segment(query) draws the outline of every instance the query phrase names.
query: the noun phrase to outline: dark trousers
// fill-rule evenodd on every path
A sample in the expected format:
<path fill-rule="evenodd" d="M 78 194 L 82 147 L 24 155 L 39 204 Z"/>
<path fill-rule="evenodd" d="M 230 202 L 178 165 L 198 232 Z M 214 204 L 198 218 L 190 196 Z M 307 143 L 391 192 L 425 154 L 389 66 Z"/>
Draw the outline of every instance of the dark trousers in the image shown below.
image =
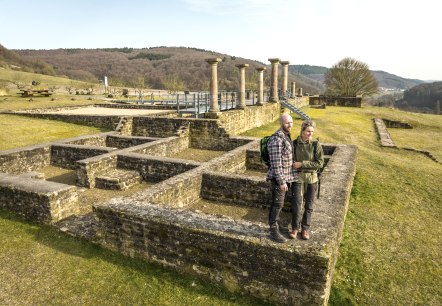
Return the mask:
<path fill-rule="evenodd" d="M 291 190 L 291 185 L 290 183 L 286 184 L 288 185 L 288 191 L 286 192 L 280 190 L 280 186 L 277 184 L 276 180 L 271 180 L 271 188 L 272 200 L 271 205 L 269 208 L 269 224 L 271 228 L 274 227 L 278 226 L 278 224 L 280 217 L 280 213 L 284 205 L 284 202 L 286 194 L 288 192 Z"/>
<path fill-rule="evenodd" d="M 305 194 L 302 189 L 304 187 L 302 183 L 294 183 L 292 188 L 293 192 L 292 203 L 292 219 L 291 224 L 293 229 L 299 229 L 301 228 L 306 230 L 310 227 L 314 201 L 317 188 L 318 184 L 317 182 L 312 184 L 307 184 Z M 305 203 L 304 207 L 304 211 L 302 214 L 303 208 L 303 202 Z"/>

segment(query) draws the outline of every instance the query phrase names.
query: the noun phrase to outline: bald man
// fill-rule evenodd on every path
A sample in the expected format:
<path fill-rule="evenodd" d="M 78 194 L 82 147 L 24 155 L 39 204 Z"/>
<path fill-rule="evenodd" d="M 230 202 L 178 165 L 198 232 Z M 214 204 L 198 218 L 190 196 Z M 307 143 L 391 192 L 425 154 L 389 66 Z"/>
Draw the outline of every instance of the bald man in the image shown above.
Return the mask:
<path fill-rule="evenodd" d="M 267 144 L 270 160 L 270 166 L 267 175 L 267 180 L 271 182 L 272 203 L 269 209 L 269 216 L 268 220 L 270 228 L 270 237 L 273 241 L 281 243 L 287 241 L 285 237 L 281 235 L 279 223 L 280 213 L 283 207 L 286 194 L 291 188 L 292 184 L 296 178 L 296 171 L 293 171 L 292 165 L 293 163 L 293 147 L 290 132 L 293 126 L 293 119 L 289 114 L 285 113 L 280 116 L 280 127 L 272 136 Z"/>

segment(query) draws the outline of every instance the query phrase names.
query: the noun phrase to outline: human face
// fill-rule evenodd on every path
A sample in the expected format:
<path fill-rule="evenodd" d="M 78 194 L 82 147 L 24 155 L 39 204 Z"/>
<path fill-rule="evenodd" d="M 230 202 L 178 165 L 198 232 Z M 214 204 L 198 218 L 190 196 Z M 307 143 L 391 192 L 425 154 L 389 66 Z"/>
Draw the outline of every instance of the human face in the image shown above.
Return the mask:
<path fill-rule="evenodd" d="M 288 134 L 291 130 L 293 126 L 293 120 L 291 116 L 283 116 L 281 120 L 281 129 L 282 129 L 284 133 Z"/>
<path fill-rule="evenodd" d="M 308 126 L 301 132 L 301 136 L 303 141 L 311 141 L 311 140 L 313 136 L 314 131 L 314 127 L 312 126 Z"/>

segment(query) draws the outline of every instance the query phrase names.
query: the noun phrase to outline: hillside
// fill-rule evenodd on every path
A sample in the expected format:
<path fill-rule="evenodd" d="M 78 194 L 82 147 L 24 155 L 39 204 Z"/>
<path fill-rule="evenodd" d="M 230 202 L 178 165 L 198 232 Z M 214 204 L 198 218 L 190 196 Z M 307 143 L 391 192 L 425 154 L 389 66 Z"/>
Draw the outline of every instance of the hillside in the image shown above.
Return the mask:
<path fill-rule="evenodd" d="M 106 75 L 110 81 L 110 85 L 138 87 L 141 79 L 145 87 L 157 89 L 166 89 L 174 86 L 181 90 L 208 90 L 210 74 L 210 69 L 205 61 L 207 58 L 218 57 L 223 60 L 218 66 L 219 90 L 236 90 L 238 85 L 238 70 L 235 65 L 241 63 L 246 63 L 250 65 L 246 70 L 246 88 L 256 89 L 257 72 L 255 68 L 265 66 L 268 71 L 264 74 L 266 87 L 270 87 L 270 64 L 202 49 L 186 47 L 157 47 L 137 49 L 133 48 L 70 49 L 38 50 L 8 50 L 0 45 L 0 66 L 34 72 L 51 75 L 55 74 L 73 79 L 94 82 Z M 289 65 L 289 82 L 295 81 L 297 89 L 302 87 L 304 93 L 317 94 L 323 93 L 325 88 L 323 83 L 324 75 L 328 68 L 320 66 L 306 65 Z M 421 80 L 407 79 L 382 71 L 372 71 L 380 86 L 384 88 L 404 90 L 423 83 Z"/>
<path fill-rule="evenodd" d="M 431 113 L 435 111 L 436 107 L 436 100 L 442 102 L 442 82 L 436 82 L 432 83 L 424 83 L 409 89 L 405 91 L 403 99 L 396 102 L 396 106 L 404 109 L 423 108 L 424 111 Z"/>
<path fill-rule="evenodd" d="M 270 86 L 270 65 L 256 61 L 196 48 L 176 47 L 156 47 L 143 49 L 127 48 L 79 49 L 33 50 L 15 50 L 22 58 L 31 61 L 43 61 L 53 66 L 57 74 L 87 81 L 100 79 L 107 75 L 112 85 L 121 85 L 132 86 L 139 83 L 140 78 L 144 78 L 145 87 L 160 89 L 166 89 L 169 83 L 179 84 L 181 90 L 209 90 L 210 72 L 209 65 L 204 61 L 208 58 L 218 57 L 223 60 L 218 66 L 219 90 L 236 90 L 238 86 L 238 69 L 235 65 L 241 63 L 246 63 L 250 65 L 246 70 L 247 88 L 256 89 L 257 83 L 257 73 L 255 68 L 266 66 L 268 71 L 265 75 L 265 83 Z M 304 92 L 308 92 L 312 94 L 319 94 L 323 89 L 321 84 L 303 75 L 289 75 L 289 82 L 296 81 L 297 87 L 302 87 Z"/>
<path fill-rule="evenodd" d="M 29 72 L 33 72 L 41 74 L 51 75 L 55 75 L 55 72 L 51 66 L 41 60 L 28 60 L 24 58 L 15 52 L 10 50 L 9 50 L 0 44 L 0 67 L 10 69 L 16 69 L 22 71 Z"/>
<path fill-rule="evenodd" d="M 417 85 L 424 83 L 424 81 L 415 79 L 408 79 L 383 71 L 372 71 L 372 73 L 378 82 L 379 86 L 383 88 L 405 90 Z M 288 68 L 290 72 L 296 75 L 298 74 L 303 75 L 310 79 L 315 80 L 322 84 L 324 79 L 324 75 L 328 69 L 328 68 L 320 66 L 302 65 L 292 65 Z"/>

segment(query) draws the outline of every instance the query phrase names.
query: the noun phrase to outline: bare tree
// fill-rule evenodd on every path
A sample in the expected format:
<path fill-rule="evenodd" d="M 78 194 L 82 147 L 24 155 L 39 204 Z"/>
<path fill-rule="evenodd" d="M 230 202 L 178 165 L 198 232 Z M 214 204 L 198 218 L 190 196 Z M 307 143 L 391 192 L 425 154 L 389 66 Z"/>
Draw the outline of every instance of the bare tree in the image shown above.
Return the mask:
<path fill-rule="evenodd" d="M 163 83 L 163 87 L 167 90 L 169 94 L 176 94 L 177 91 L 183 91 L 185 88 L 184 82 L 177 76 L 175 75 L 173 76 L 168 77 L 161 83 Z"/>
<path fill-rule="evenodd" d="M 145 92 L 146 87 L 145 84 L 145 80 L 144 76 L 138 75 L 137 75 L 129 81 L 129 85 L 134 88 L 136 95 L 137 93 L 138 99 L 138 103 L 143 103 L 143 99 Z"/>
<path fill-rule="evenodd" d="M 378 92 L 378 84 L 376 80 L 369 69 L 368 65 L 364 63 L 351 58 L 345 58 L 331 67 L 325 74 L 325 78 L 324 82 L 326 86 L 326 95 L 352 96 L 368 96 Z"/>

